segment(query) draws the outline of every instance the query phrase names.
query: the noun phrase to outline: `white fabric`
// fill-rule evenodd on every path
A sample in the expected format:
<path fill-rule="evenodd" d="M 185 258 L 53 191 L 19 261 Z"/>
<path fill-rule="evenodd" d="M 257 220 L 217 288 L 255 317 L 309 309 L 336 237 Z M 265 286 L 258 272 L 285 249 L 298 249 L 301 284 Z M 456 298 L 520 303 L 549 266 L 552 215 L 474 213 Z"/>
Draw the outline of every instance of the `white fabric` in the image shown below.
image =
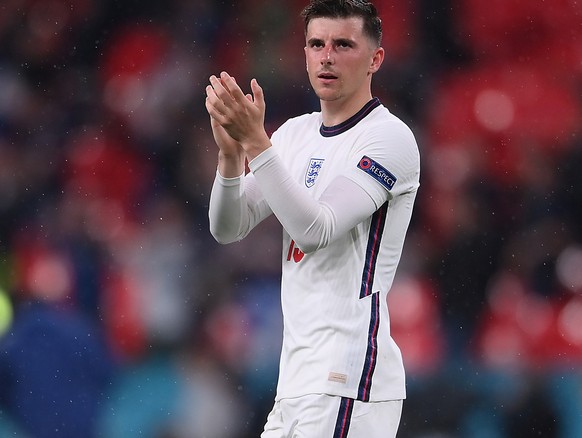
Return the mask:
<path fill-rule="evenodd" d="M 327 246 L 338 236 L 343 235 L 366 218 L 372 215 L 377 208 L 371 197 L 367 195 L 366 191 L 353 181 L 340 175 L 326 188 L 319 199 L 312 198 L 308 190 L 302 187 L 288 174 L 282 161 L 273 148 L 270 148 L 254 160 L 250 165 L 269 204 L 284 228 L 303 252 L 310 253 Z M 280 176 L 285 174 L 285 180 Z"/>
<path fill-rule="evenodd" d="M 281 294 L 284 323 L 284 336 L 276 400 L 319 393 L 372 401 L 398 400 L 405 398 L 404 371 L 400 352 L 390 335 L 390 325 L 386 299 L 396 271 L 419 182 L 419 153 L 414 137 L 406 125 L 382 106 L 376 106 L 371 112 L 354 116 L 344 128 L 338 127 L 337 134 L 324 137 L 320 131 L 321 113 L 312 113 L 289 120 L 273 134 L 271 148 L 249 163 L 252 174 L 240 178 L 226 179 L 217 174 L 210 202 L 211 231 L 219 242 L 232 242 L 243 238 L 262 220 L 273 211 L 283 225 L 283 241 Z M 368 244 L 375 211 L 387 203 L 385 225 L 377 234 L 378 247 L 374 251 L 375 261 L 367 279 L 369 290 L 361 297 L 364 274 L 369 258 Z M 365 155 L 382 166 L 397 178 L 393 186 L 386 186 L 357 166 Z M 374 367 L 367 368 L 373 355 Z"/>
<path fill-rule="evenodd" d="M 231 243 L 243 239 L 258 223 L 271 214 L 271 210 L 265 200 L 261 198 L 259 189 L 252 180 L 254 178 L 250 174 L 245 177 L 241 176 L 237 178 L 224 178 L 217 172 L 211 193 L 209 207 L 210 231 L 217 241 L 224 244 Z M 251 180 L 243 185 L 243 179 Z"/>
<path fill-rule="evenodd" d="M 298 438 L 333 437 L 337 422 L 340 409 L 341 398 L 319 394 L 314 394 L 296 398 L 277 401 L 268 416 L 261 438 Z M 402 411 L 402 399 L 384 402 L 370 403 L 355 401 L 348 428 L 347 435 L 352 438 L 396 438 Z"/>
<path fill-rule="evenodd" d="M 328 187 L 319 200 L 312 199 L 307 190 L 298 190 L 292 179 L 273 187 L 268 182 L 285 172 L 283 164 L 272 147 L 260 157 L 270 157 L 261 167 L 261 177 L 267 181 L 262 190 L 268 192 L 271 186 L 269 195 L 280 222 L 304 252 L 312 252 L 329 244 L 335 236 L 343 234 L 374 213 L 376 207 L 373 201 L 359 185 L 346 177 L 340 176 Z M 242 185 L 240 178 L 228 179 L 217 175 L 212 193 L 211 214 L 213 218 L 211 231 L 218 241 L 227 243 L 244 238 L 253 227 L 270 213 L 268 204 L 264 203 L 262 214 L 259 208 L 251 208 L 252 202 L 247 202 L 245 192 L 241 190 Z M 259 187 L 251 174 L 246 177 L 245 191 L 257 193 Z M 221 214 L 218 208 L 225 209 L 228 213 Z M 245 213 L 247 205 L 249 210 Z"/>

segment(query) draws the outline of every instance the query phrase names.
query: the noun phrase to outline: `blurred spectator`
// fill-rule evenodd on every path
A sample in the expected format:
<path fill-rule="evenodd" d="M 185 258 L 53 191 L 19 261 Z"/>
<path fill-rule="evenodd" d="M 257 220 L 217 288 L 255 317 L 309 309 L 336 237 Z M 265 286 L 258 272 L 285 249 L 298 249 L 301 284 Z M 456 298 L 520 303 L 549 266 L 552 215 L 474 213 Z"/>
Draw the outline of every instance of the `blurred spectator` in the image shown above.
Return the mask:
<path fill-rule="evenodd" d="M 14 322 L 8 333 L 0 339 L 0 405 L 23 431 L 33 437 L 96 437 L 96 427 L 107 392 L 111 385 L 114 372 L 114 360 L 105 342 L 101 328 L 95 325 L 94 321 L 68 305 L 67 301 L 71 299 L 71 272 L 66 259 L 55 250 L 43 248 L 33 248 L 28 260 L 24 260 L 24 288 L 18 291 Z"/>
<path fill-rule="evenodd" d="M 250 246 L 243 241 L 227 251 L 215 245 L 207 232 L 207 201 L 215 169 L 215 150 L 204 105 L 204 87 L 210 74 L 232 69 L 244 87 L 255 75 L 268 91 L 267 126 L 272 130 L 288 115 L 316 108 L 304 74 L 303 29 L 298 14 L 307 0 L 226 2 L 222 1 L 12 0 L 0 2 L 0 287 L 10 292 L 15 311 L 11 327 L 0 340 L 0 436 L 97 436 L 207 437 L 256 438 L 274 388 L 280 331 L 278 288 L 281 229 L 275 220 L 264 223 Z M 582 353 L 580 327 L 582 216 L 582 95 L 582 8 L 577 1 L 533 2 L 526 0 L 416 0 L 405 2 L 377 1 L 384 23 L 387 60 L 372 86 L 379 97 L 417 132 L 422 158 L 421 186 L 398 278 L 389 298 L 397 303 L 391 320 L 409 368 L 409 399 L 404 408 L 400 437 L 504 437 L 535 436 L 582 437 Z M 215 422 L 217 404 L 228 410 L 232 423 Z"/>

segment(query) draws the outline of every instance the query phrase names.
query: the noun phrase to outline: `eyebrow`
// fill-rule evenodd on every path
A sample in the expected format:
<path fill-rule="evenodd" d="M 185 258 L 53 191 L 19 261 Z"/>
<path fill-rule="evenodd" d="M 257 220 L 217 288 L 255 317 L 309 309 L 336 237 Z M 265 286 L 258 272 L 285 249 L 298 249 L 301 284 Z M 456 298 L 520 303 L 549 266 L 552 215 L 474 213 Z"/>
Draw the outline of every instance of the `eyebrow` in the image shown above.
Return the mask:
<path fill-rule="evenodd" d="M 356 43 L 352 39 L 348 38 L 335 38 L 337 39 L 333 39 L 333 43 L 336 44 L 340 44 L 355 45 Z M 315 37 L 311 38 L 307 41 L 308 46 L 317 43 L 323 43 L 324 41 L 323 39 Z"/>

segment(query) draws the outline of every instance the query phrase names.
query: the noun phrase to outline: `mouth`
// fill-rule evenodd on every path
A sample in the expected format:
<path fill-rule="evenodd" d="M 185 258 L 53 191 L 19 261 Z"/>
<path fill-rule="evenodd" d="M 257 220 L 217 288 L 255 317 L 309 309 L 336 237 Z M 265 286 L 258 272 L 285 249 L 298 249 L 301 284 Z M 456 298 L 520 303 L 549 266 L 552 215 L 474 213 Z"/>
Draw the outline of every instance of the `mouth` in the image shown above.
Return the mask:
<path fill-rule="evenodd" d="M 329 81 L 338 79 L 338 76 L 330 72 L 322 72 L 318 74 L 318 78 L 323 80 L 325 81 Z"/>

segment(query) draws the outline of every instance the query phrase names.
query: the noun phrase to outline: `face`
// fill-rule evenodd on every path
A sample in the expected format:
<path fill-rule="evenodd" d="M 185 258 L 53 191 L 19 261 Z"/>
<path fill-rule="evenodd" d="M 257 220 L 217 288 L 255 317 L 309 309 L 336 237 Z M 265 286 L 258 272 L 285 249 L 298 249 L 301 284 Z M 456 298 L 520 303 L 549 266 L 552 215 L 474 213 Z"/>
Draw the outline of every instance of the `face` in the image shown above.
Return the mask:
<path fill-rule="evenodd" d="M 383 61 L 384 53 L 383 49 L 377 47 L 363 32 L 363 19 L 359 17 L 351 17 L 346 19 L 330 18 L 315 18 L 310 21 L 307 28 L 305 53 L 308 73 L 310 82 L 317 96 L 323 101 L 347 101 L 354 100 L 363 105 L 371 98 L 371 77 L 378 69 Z"/>

